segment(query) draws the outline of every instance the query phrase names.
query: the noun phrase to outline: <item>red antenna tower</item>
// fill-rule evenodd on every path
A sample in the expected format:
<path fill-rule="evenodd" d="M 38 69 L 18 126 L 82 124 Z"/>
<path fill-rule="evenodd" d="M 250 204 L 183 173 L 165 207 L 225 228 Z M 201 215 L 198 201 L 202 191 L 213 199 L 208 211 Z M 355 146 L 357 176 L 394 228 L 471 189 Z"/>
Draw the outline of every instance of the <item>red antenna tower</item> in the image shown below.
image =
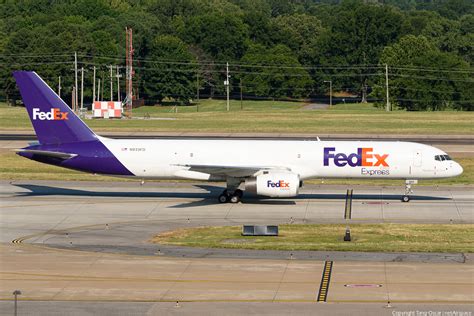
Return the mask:
<path fill-rule="evenodd" d="M 126 87 L 127 91 L 126 104 L 126 109 L 130 118 L 132 113 L 133 97 L 133 78 L 134 74 L 133 65 L 133 55 L 134 51 L 133 46 L 133 40 L 132 29 L 125 27 L 126 35 Z"/>

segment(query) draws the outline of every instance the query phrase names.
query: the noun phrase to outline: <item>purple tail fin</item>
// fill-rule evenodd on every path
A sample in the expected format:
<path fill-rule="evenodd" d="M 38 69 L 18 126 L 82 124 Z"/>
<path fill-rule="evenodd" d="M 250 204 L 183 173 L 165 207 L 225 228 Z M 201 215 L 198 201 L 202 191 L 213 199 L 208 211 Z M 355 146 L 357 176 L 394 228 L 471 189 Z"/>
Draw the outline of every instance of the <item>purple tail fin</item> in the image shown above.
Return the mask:
<path fill-rule="evenodd" d="M 57 144 L 97 140 L 97 136 L 93 133 L 81 119 L 74 114 L 66 103 L 34 72 L 26 71 L 16 71 L 12 74 L 15 78 L 24 103 L 39 141 L 42 144 Z"/>

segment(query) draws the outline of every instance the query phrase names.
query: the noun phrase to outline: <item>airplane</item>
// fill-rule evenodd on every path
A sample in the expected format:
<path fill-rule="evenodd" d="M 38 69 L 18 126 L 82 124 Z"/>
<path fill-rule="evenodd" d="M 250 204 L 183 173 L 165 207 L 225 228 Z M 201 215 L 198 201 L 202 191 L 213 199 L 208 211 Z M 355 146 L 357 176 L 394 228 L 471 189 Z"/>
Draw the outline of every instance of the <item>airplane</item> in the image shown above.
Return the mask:
<path fill-rule="evenodd" d="M 184 179 L 226 182 L 226 187 L 217 199 L 221 203 L 239 203 L 244 191 L 267 197 L 289 198 L 297 196 L 304 180 L 316 178 L 405 179 L 405 193 L 400 200 L 408 202 L 412 193 L 411 185 L 422 179 L 436 179 L 459 176 L 464 169 L 443 151 L 431 146 L 412 142 L 384 141 L 316 141 L 212 139 L 110 139 L 95 134 L 35 72 L 16 70 L 13 74 L 38 139 L 37 143 L 18 150 L 17 154 L 32 160 L 61 167 L 97 174 L 122 177 L 135 177 L 141 179 Z"/>

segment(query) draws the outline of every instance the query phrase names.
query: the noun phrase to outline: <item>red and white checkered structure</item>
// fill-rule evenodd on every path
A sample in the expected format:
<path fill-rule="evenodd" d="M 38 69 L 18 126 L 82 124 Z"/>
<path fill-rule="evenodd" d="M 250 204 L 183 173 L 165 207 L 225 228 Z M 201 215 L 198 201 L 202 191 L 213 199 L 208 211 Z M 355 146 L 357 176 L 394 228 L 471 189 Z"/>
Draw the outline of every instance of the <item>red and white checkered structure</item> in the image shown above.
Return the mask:
<path fill-rule="evenodd" d="M 120 102 L 108 101 L 95 101 L 93 104 L 93 117 L 96 118 L 120 118 L 122 115 L 122 103 Z"/>

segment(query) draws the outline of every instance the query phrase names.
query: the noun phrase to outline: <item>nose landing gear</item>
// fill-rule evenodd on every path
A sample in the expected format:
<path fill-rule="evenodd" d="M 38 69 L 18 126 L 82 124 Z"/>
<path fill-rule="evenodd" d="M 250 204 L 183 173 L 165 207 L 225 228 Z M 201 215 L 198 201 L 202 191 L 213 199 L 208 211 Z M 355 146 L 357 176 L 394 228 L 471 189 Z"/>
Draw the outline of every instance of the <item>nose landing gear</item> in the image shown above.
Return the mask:
<path fill-rule="evenodd" d="M 410 200 L 410 195 L 413 194 L 412 185 L 418 183 L 418 180 L 406 180 L 405 183 L 405 193 L 402 197 L 401 201 L 404 202 L 409 202 Z"/>

